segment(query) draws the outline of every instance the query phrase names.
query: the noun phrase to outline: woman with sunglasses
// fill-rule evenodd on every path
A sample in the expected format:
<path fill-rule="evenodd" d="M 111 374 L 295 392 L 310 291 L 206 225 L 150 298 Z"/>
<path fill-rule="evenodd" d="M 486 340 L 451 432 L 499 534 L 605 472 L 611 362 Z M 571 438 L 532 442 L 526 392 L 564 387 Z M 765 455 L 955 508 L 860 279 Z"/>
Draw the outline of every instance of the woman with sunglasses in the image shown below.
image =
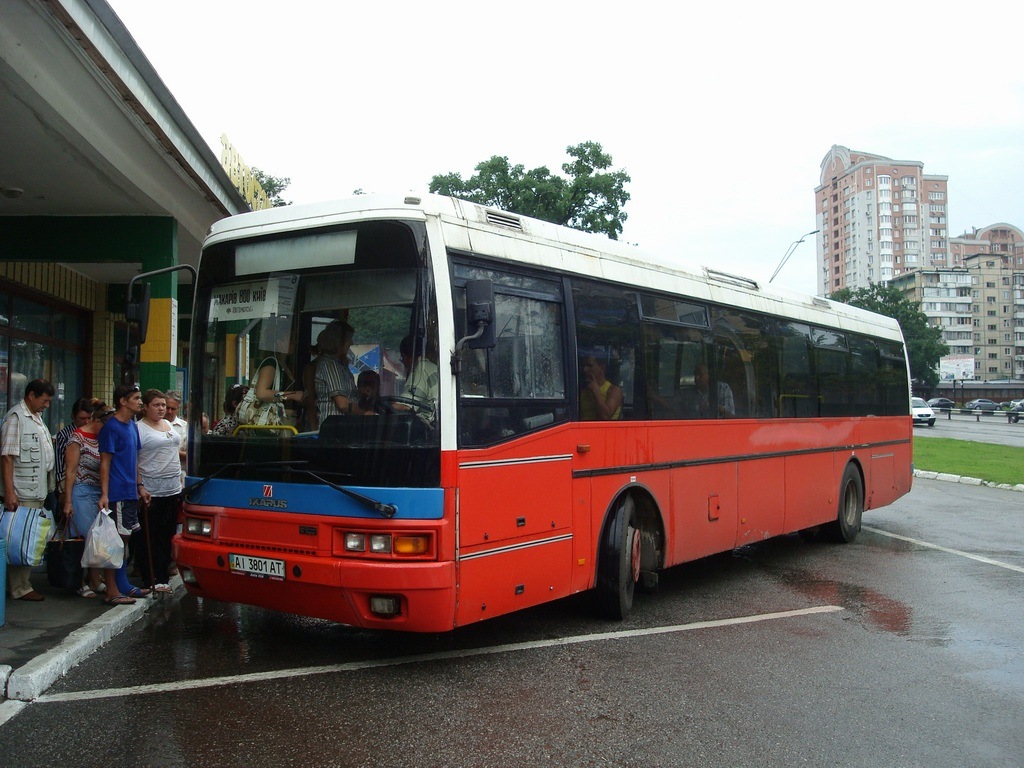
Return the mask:
<path fill-rule="evenodd" d="M 89 420 L 71 433 L 65 453 L 65 488 L 63 514 L 68 523 L 67 531 L 70 536 L 85 536 L 96 518 L 101 489 L 100 484 L 100 459 L 98 436 L 103 424 L 116 411 L 97 399 L 93 401 Z M 83 597 L 92 598 L 105 589 L 114 589 L 107 595 L 119 595 L 112 570 L 105 573 L 96 568 L 86 568 L 83 573 L 83 583 L 76 594 Z M 108 585 L 104 588 L 101 584 L 101 579 Z"/>

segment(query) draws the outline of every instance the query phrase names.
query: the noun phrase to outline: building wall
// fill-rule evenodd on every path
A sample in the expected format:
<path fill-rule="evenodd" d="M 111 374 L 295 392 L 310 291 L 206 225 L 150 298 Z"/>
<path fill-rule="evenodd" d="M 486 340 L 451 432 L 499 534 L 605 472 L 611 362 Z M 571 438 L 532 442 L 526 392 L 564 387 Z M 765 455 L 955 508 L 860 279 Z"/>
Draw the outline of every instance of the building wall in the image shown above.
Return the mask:
<path fill-rule="evenodd" d="M 815 190 L 816 222 L 821 230 L 817 245 L 819 267 L 818 294 L 828 295 L 842 288 L 857 289 L 888 280 L 908 270 L 934 266 L 950 266 L 946 221 L 947 213 L 947 177 L 924 174 L 922 163 L 915 161 L 900 161 L 835 145 L 822 161 L 820 184 Z"/>
<path fill-rule="evenodd" d="M 915 270 L 896 277 L 891 282 L 913 301 L 917 301 L 932 325 L 941 327 L 950 355 L 968 355 L 973 357 L 974 377 L 978 381 L 1024 380 L 1024 232 L 1011 225 L 999 224 L 952 239 L 950 252 L 959 254 L 960 267 Z"/>

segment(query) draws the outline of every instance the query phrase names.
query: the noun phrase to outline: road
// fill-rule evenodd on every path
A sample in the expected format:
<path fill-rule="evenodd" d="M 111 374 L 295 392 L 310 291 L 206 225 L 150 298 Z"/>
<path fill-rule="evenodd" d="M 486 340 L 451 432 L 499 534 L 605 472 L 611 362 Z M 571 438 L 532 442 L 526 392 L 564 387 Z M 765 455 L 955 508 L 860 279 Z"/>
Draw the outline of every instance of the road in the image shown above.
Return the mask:
<path fill-rule="evenodd" d="M 1018 766 L 1024 763 L 1024 642 L 1024 493 L 919 480 L 911 494 L 890 507 L 865 513 L 866 528 L 854 545 L 826 545 L 788 536 L 673 569 L 663 577 L 659 594 L 640 596 L 632 619 L 621 624 L 596 620 L 584 595 L 444 635 L 413 636 L 375 633 L 187 597 L 151 611 L 152 619 L 112 641 L 0 728 L 4 766 L 54 766 L 73 754 L 77 764 L 104 766 L 497 766 Z"/>
<path fill-rule="evenodd" d="M 1024 420 L 1015 424 L 1009 423 L 1005 414 L 983 415 L 979 417 L 974 415 L 948 414 L 936 411 L 936 423 L 934 427 L 918 426 L 914 427 L 914 435 L 921 437 L 949 437 L 1010 446 L 1024 447 Z"/>

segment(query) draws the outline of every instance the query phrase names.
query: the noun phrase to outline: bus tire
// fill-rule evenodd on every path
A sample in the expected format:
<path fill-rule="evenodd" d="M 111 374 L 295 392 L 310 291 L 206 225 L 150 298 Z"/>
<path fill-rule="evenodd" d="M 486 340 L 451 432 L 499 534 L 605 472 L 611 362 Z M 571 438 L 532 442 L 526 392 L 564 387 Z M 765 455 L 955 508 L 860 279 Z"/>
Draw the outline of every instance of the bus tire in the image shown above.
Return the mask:
<path fill-rule="evenodd" d="M 863 511 L 864 507 L 864 490 L 860 474 L 856 466 L 852 464 L 847 464 L 839 488 L 839 495 L 837 516 L 835 521 L 822 528 L 827 539 L 841 543 L 851 543 L 855 540 L 861 529 Z"/>
<path fill-rule="evenodd" d="M 635 589 L 640 574 L 641 552 L 641 533 L 637 525 L 637 513 L 635 503 L 631 495 L 627 494 L 621 498 L 602 538 L 599 560 L 596 593 L 597 607 L 602 616 L 616 620 L 625 620 L 632 610 Z"/>

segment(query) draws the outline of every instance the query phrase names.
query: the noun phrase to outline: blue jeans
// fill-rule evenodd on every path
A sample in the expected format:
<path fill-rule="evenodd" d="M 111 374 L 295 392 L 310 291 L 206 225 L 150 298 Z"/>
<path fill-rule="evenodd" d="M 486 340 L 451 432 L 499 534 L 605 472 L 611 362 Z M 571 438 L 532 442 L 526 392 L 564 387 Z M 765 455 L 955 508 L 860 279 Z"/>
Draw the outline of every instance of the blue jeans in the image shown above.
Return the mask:
<path fill-rule="evenodd" d="M 101 495 L 101 486 L 76 481 L 72 490 L 72 500 L 73 510 L 72 519 L 68 535 L 85 537 L 94 522 L 99 511 L 98 503 Z"/>

